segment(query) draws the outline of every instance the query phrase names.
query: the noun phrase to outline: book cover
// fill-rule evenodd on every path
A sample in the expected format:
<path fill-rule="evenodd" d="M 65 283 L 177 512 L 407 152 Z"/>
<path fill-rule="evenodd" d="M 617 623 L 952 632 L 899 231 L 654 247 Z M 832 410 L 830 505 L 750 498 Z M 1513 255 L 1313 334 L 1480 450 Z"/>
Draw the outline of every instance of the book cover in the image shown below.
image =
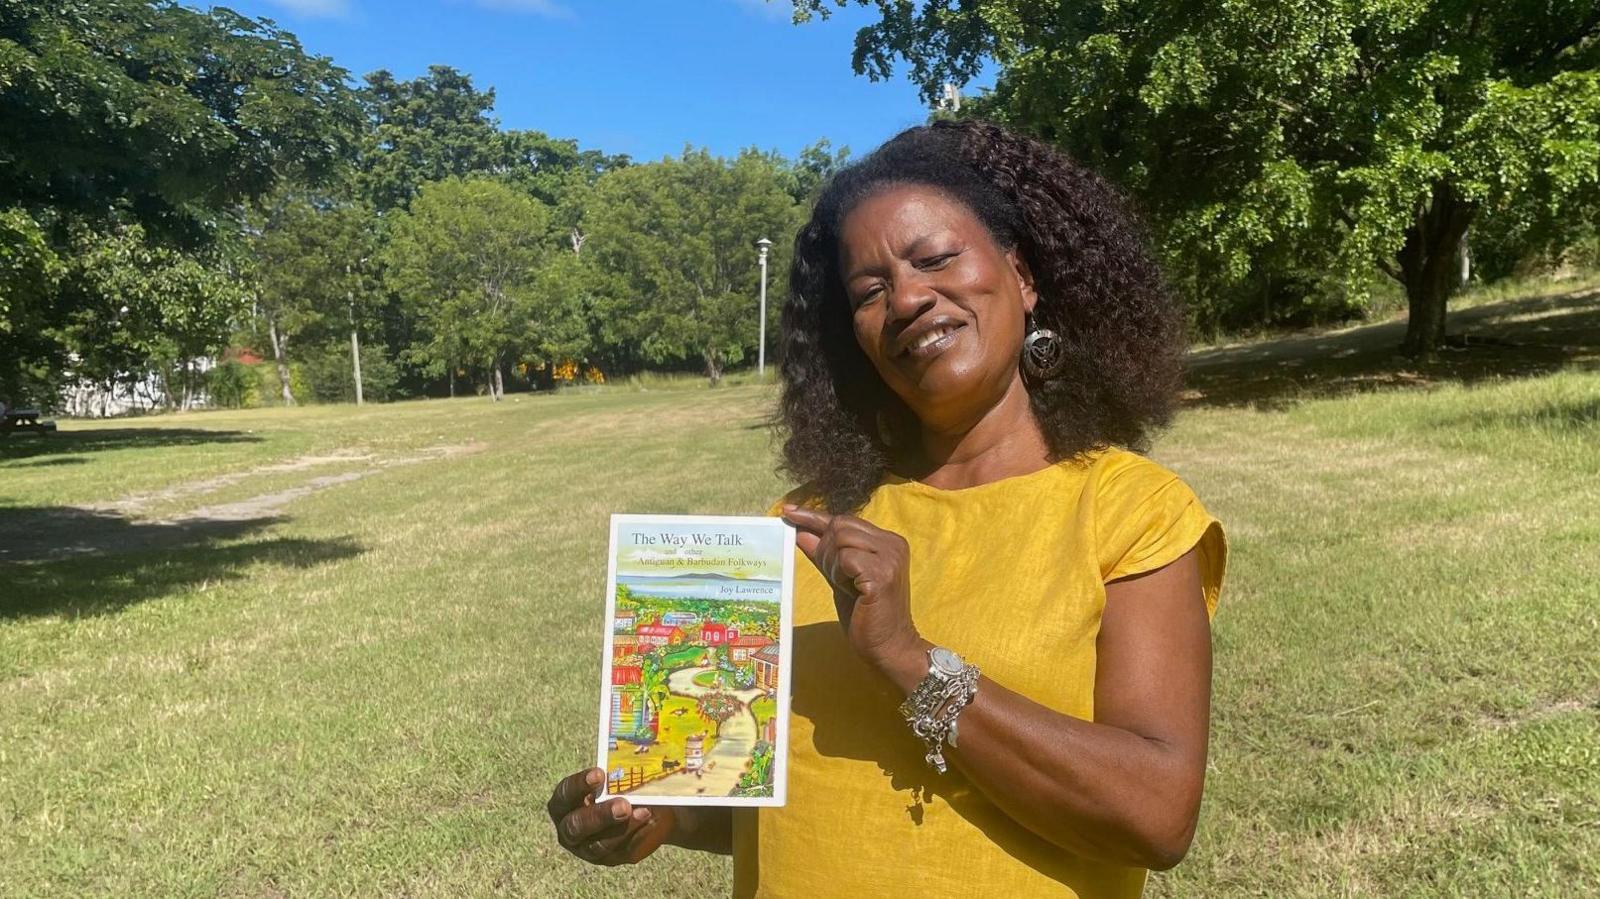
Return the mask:
<path fill-rule="evenodd" d="M 642 804 L 782 806 L 785 800 L 795 529 L 777 517 L 612 515 L 606 595 L 607 619 L 600 708 L 599 766 L 608 773 L 602 796 L 623 796 Z"/>

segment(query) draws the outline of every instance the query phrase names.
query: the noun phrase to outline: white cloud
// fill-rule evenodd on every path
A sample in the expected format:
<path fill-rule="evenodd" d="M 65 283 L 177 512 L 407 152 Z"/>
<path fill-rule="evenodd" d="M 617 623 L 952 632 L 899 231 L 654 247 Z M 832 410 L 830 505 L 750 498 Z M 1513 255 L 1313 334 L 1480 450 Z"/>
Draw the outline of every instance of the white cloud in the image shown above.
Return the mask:
<path fill-rule="evenodd" d="M 567 19 L 577 18 L 572 10 L 554 0 L 472 0 L 477 5 L 487 9 L 517 12 L 523 12 L 550 18 Z"/>
<path fill-rule="evenodd" d="M 273 4 L 284 8 L 293 13 L 309 17 L 341 18 L 349 15 L 351 9 L 349 0 L 268 0 Z"/>

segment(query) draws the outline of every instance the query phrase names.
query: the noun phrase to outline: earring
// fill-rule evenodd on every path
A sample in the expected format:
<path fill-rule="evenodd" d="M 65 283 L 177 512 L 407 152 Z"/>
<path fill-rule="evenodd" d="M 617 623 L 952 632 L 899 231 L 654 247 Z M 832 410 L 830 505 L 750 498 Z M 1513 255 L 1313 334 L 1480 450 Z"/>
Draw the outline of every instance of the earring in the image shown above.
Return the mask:
<path fill-rule="evenodd" d="M 1027 318 L 1027 329 L 1021 361 L 1024 373 L 1034 380 L 1047 380 L 1058 375 L 1065 361 L 1065 349 L 1056 331 L 1036 326 L 1033 317 L 1030 313 Z"/>

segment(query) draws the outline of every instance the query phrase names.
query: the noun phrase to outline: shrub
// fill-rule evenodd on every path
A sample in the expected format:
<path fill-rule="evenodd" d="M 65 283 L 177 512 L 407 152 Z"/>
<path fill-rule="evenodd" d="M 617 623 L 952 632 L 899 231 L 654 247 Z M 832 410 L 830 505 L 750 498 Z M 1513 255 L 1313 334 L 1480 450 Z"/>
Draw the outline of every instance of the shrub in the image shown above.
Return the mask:
<path fill-rule="evenodd" d="M 309 398 L 319 402 L 355 402 L 355 388 L 348 343 L 341 341 L 310 351 L 303 365 L 305 379 L 309 382 L 310 392 Z M 363 396 L 364 400 L 382 402 L 393 398 L 400 376 L 399 368 L 389 359 L 385 348 L 380 344 L 362 345 L 361 356 Z M 299 393 L 295 384 L 297 398 L 303 401 L 308 398 Z"/>
<path fill-rule="evenodd" d="M 228 361 L 215 366 L 206 373 L 206 389 L 214 405 L 229 408 L 246 408 L 257 405 L 262 377 L 259 366 L 243 364 L 237 361 Z"/>

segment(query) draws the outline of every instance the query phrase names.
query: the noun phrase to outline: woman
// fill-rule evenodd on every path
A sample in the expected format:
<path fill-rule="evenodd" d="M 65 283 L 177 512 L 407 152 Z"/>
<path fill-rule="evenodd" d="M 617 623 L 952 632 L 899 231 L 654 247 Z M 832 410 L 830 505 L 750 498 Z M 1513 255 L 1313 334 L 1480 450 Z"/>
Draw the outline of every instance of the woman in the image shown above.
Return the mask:
<path fill-rule="evenodd" d="M 1050 147 L 986 122 L 937 123 L 904 132 L 830 181 L 798 237 L 783 320 L 782 405 L 786 467 L 805 485 L 773 509 L 797 527 L 799 548 L 811 562 L 797 570 L 788 806 L 774 810 L 635 807 L 622 798 L 593 804 L 600 769 L 576 773 L 559 784 L 548 806 L 562 845 L 595 864 L 638 862 L 663 842 L 734 854 L 736 895 L 791 896 L 1139 896 L 1147 869 L 1168 869 L 1185 855 L 1196 825 L 1206 759 L 1211 664 L 1209 627 L 1227 556 L 1221 528 L 1176 475 L 1132 452 L 1169 418 L 1180 373 L 1182 320 L 1117 193 Z"/>

